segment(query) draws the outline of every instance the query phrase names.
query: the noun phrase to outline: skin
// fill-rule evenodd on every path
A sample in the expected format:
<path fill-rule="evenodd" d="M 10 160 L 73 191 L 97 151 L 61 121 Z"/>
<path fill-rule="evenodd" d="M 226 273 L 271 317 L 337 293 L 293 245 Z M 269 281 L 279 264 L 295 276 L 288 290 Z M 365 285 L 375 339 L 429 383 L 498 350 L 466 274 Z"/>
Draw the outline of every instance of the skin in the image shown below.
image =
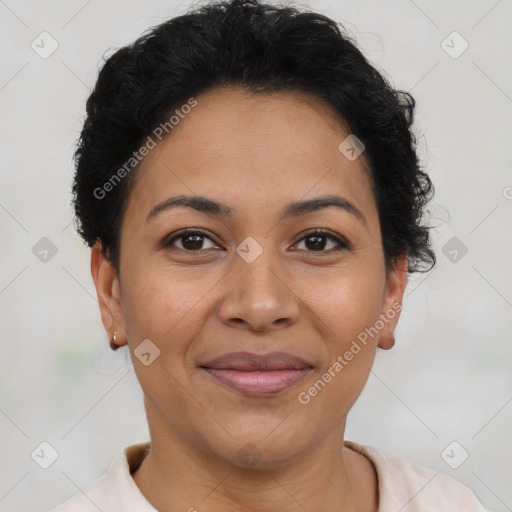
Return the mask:
<path fill-rule="evenodd" d="M 143 161 L 128 200 L 121 232 L 120 272 L 119 277 L 103 254 L 100 241 L 92 248 L 91 269 L 99 300 L 102 320 L 110 338 L 116 329 L 118 345 L 128 344 L 137 377 L 142 388 L 153 448 L 132 477 L 149 502 L 158 510 L 175 511 L 282 511 L 378 511 L 378 480 L 370 460 L 342 445 L 347 414 L 366 384 L 377 348 L 391 349 L 399 311 L 307 405 L 298 402 L 298 393 L 306 391 L 345 353 L 360 333 L 402 300 L 407 277 L 406 255 L 386 274 L 378 214 L 363 155 L 351 162 L 337 148 L 350 133 L 344 123 L 319 99 L 293 92 L 253 96 L 236 88 L 219 88 L 198 96 L 198 104 Z M 266 352 L 281 350 L 299 356 L 315 367 L 298 385 L 269 397 L 250 397 L 224 387 L 197 366 L 207 360 L 233 351 Z M 147 223 L 146 216 L 157 203 L 179 194 L 197 194 L 225 203 L 234 210 L 231 217 L 219 217 L 182 206 L 163 212 Z M 328 194 L 340 194 L 363 213 L 365 221 L 343 209 L 331 207 L 280 221 L 279 212 L 287 203 Z M 132 352 L 147 338 L 161 350 L 160 356 L 146 367 Z M 234 250 L 247 236 L 254 238 L 264 251 L 250 264 Z M 198 242 L 181 237 L 164 249 L 158 243 L 183 228 L 200 228 L 208 234 Z M 339 248 L 331 237 L 320 238 L 320 249 L 305 236 L 316 227 L 349 240 L 351 249 Z M 247 442 L 255 446 L 261 459 L 253 466 L 246 465 L 237 454 Z"/>

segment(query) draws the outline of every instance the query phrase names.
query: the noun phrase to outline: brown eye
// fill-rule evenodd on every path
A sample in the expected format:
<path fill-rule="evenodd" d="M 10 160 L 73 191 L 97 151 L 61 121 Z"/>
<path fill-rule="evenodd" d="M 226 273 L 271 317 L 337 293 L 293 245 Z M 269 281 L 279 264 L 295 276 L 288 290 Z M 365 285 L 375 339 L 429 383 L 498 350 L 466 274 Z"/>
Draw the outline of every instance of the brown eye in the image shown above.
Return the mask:
<path fill-rule="evenodd" d="M 204 246 L 205 240 L 210 240 L 213 244 L 213 240 L 202 231 L 194 230 L 187 230 L 181 232 L 174 236 L 169 240 L 163 243 L 165 247 L 173 246 L 175 241 L 180 241 L 181 247 L 177 247 L 175 248 L 189 252 L 205 250 Z"/>
<path fill-rule="evenodd" d="M 330 252 L 333 247 L 337 250 L 342 249 L 348 249 L 349 245 L 347 242 L 335 236 L 324 230 L 316 230 L 309 233 L 300 240 L 300 242 L 304 241 L 307 252 Z M 332 246 L 326 250 L 326 246 L 328 245 L 327 240 L 330 240 L 334 242 L 334 246 Z"/>
<path fill-rule="evenodd" d="M 187 252 L 203 252 L 214 247 L 218 247 L 212 239 L 202 231 L 195 229 L 187 229 L 176 234 L 166 241 L 162 242 L 162 247 L 181 250 Z M 318 230 L 318 229 L 305 235 L 299 242 L 305 242 L 306 252 L 329 253 L 334 251 L 332 250 L 350 249 L 350 244 L 345 240 L 336 236 L 325 230 Z M 206 241 L 212 242 L 213 247 L 205 247 Z M 329 247 L 329 241 L 331 241 L 331 247 Z M 175 245 L 177 241 L 181 245 Z"/>

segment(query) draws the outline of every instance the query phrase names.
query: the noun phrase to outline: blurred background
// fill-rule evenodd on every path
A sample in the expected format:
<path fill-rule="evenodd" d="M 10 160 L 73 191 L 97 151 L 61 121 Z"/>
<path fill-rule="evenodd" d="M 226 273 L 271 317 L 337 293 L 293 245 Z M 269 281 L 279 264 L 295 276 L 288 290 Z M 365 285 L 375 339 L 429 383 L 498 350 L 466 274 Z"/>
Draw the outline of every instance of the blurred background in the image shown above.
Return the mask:
<path fill-rule="evenodd" d="M 379 352 L 367 386 L 349 416 L 346 438 L 451 475 L 471 488 L 487 508 L 497 512 L 512 511 L 512 230 L 512 1 L 370 0 L 313 0 L 296 3 L 342 22 L 369 59 L 399 88 L 410 91 L 417 100 L 416 128 L 422 159 L 437 189 L 430 211 L 438 263 L 432 272 L 410 277 L 394 350 Z M 125 348 L 112 353 L 100 319 L 98 303 L 90 271 L 90 251 L 73 231 L 70 187 L 73 175 L 72 153 L 84 119 L 85 104 L 104 54 L 133 41 L 149 27 L 186 11 L 193 5 L 188 1 L 130 0 L 62 0 L 56 1 L 0 0 L 0 113 L 1 166 L 0 171 L 0 227 L 3 239 L 0 257 L 0 511 L 45 511 L 57 505 L 102 475 L 122 447 L 149 439 L 141 392 Z"/>

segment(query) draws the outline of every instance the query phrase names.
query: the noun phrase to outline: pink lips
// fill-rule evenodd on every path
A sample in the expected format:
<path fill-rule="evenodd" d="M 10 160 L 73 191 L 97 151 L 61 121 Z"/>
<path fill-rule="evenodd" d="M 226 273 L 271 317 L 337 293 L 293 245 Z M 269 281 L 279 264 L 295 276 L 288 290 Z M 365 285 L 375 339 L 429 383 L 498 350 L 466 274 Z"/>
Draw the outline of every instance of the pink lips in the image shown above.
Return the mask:
<path fill-rule="evenodd" d="M 303 379 L 312 370 L 313 366 L 298 357 L 282 352 L 274 352 L 264 355 L 258 355 L 246 352 L 236 352 L 227 354 L 200 365 L 207 373 L 220 382 L 244 394 L 259 396 L 277 393 L 293 386 Z"/>

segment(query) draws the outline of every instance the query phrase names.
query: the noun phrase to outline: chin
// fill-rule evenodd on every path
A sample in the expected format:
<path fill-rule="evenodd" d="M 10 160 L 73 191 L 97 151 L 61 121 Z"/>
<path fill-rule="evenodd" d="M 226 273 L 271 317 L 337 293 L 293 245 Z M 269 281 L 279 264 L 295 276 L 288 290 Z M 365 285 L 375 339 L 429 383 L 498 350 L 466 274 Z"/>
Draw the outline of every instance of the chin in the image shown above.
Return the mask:
<path fill-rule="evenodd" d="M 231 465 L 242 468 L 261 470 L 269 470 L 284 466 L 303 456 L 307 452 L 313 449 L 315 444 L 313 437 L 309 441 L 305 429 L 299 429 L 295 423 L 292 431 L 283 424 L 281 429 L 278 425 L 284 422 L 282 418 L 277 422 L 275 416 L 272 421 L 264 422 L 264 428 L 254 428 L 234 429 L 232 424 L 228 430 L 231 436 L 224 431 L 221 439 L 214 440 L 210 437 L 207 442 L 208 450 Z"/>

